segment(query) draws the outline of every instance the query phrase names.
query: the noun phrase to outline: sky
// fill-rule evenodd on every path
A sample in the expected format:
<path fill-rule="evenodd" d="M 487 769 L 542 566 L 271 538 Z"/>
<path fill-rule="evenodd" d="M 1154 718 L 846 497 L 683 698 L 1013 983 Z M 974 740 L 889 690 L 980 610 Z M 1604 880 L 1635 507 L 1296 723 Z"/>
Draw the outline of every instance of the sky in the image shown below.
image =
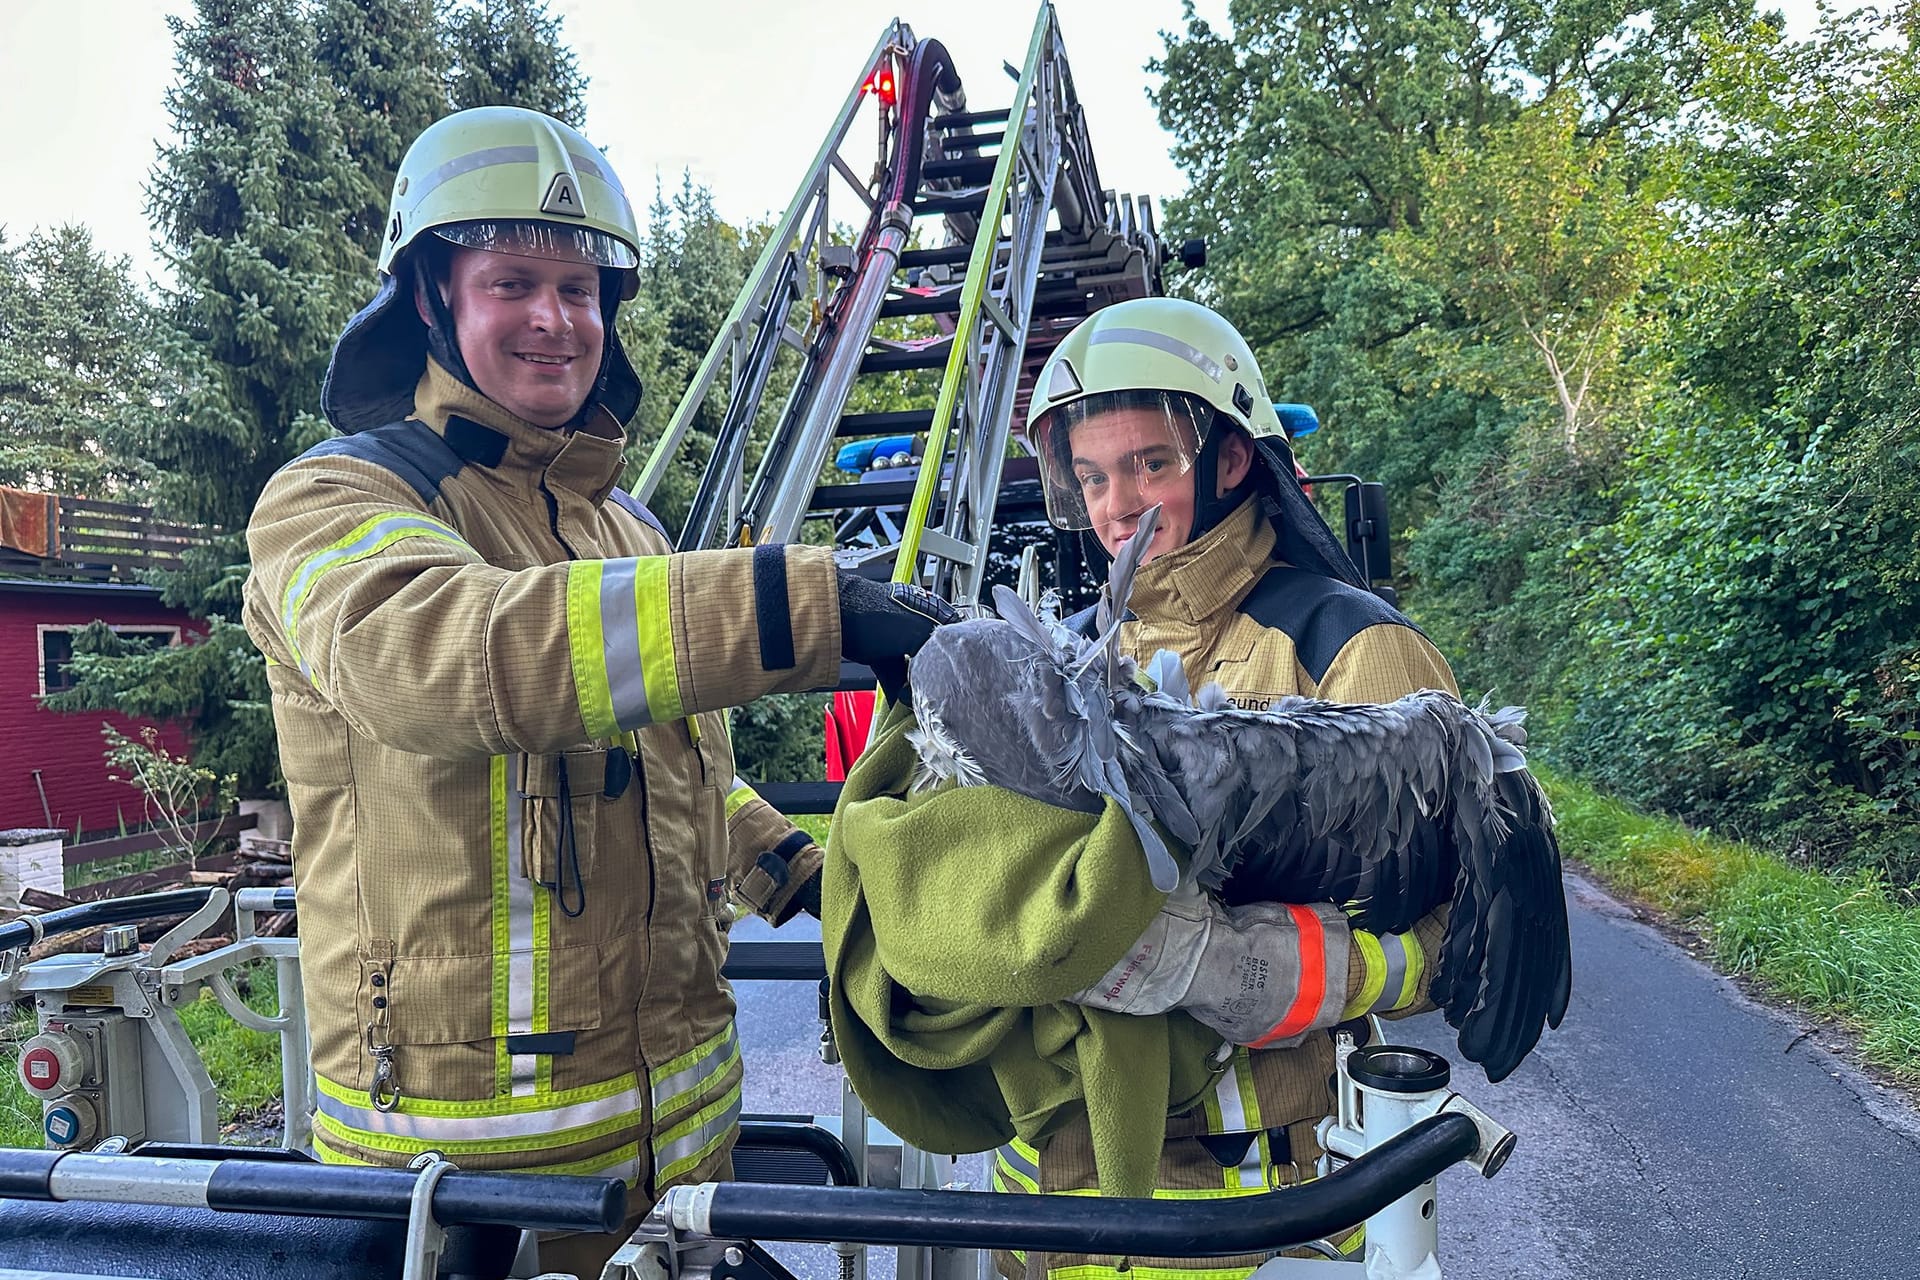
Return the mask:
<path fill-rule="evenodd" d="M 1000 66 L 1022 60 L 1034 19 L 1035 0 L 549 0 L 589 81 L 587 133 L 611 158 L 639 206 L 644 206 L 656 174 L 672 189 L 685 169 L 712 190 L 721 216 L 740 223 L 783 211 L 871 46 L 895 15 L 949 47 L 975 108 L 1008 105 L 1013 85 Z M 191 13 L 191 0 L 0 0 L 0 131 L 9 165 L 0 189 L 0 227 L 16 242 L 37 227 L 82 221 L 105 251 L 129 256 L 143 280 L 159 270 L 143 214 L 144 188 L 159 145 L 171 130 L 163 99 L 172 76 L 172 43 L 165 16 Z M 1181 0 L 1056 0 L 1060 25 L 1104 186 L 1163 199 L 1185 188 L 1146 92 L 1155 79 L 1143 67 L 1164 48 L 1160 32 L 1182 29 Z M 1814 0 L 1776 0 L 1796 33 L 1810 27 Z M 1227 0 L 1195 0 L 1200 16 L 1224 28 Z"/>
<path fill-rule="evenodd" d="M 894 16 L 947 46 L 969 90 L 969 106 L 1006 106 L 1014 86 L 1000 64 L 1023 59 L 1036 11 L 1034 0 L 693 0 L 548 0 L 589 81 L 586 134 L 607 152 L 639 207 L 650 197 L 656 173 L 671 190 L 685 170 L 712 189 L 719 212 L 735 223 L 783 211 L 868 53 Z M 174 69 L 166 14 L 191 14 L 190 0 L 0 0 L 0 131 L 8 156 L 8 179 L 0 184 L 0 225 L 16 243 L 33 228 L 75 221 L 89 224 L 101 249 L 131 257 L 142 279 L 158 271 L 143 211 L 144 189 L 159 143 L 171 130 L 163 99 Z M 1057 0 L 1059 21 L 1104 185 L 1163 198 L 1185 187 L 1147 96 L 1146 63 L 1163 49 L 1159 31 L 1182 28 L 1180 0 Z M 856 124 L 849 157 L 871 152 L 871 125 Z M 1227 0 L 1197 0 L 1200 14 L 1223 23 Z"/>

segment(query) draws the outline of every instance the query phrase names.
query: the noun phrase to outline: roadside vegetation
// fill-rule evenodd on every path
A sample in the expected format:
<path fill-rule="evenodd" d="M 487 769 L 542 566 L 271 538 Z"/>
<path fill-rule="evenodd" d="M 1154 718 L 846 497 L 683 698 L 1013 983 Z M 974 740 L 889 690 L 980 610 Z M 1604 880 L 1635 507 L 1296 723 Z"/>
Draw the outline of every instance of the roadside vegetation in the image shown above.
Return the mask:
<path fill-rule="evenodd" d="M 1714 964 L 1726 972 L 1755 979 L 1766 992 L 1812 1014 L 1837 1017 L 1858 1033 L 1861 1059 L 1910 1085 L 1920 1083 L 1920 912 L 1911 889 L 1892 889 L 1872 871 L 1837 874 L 1791 865 L 1777 855 L 1691 829 L 1671 818 L 1646 816 L 1578 781 L 1551 775 L 1544 777 L 1554 804 L 1562 850 L 1628 896 L 1645 902 L 1703 938 Z"/>

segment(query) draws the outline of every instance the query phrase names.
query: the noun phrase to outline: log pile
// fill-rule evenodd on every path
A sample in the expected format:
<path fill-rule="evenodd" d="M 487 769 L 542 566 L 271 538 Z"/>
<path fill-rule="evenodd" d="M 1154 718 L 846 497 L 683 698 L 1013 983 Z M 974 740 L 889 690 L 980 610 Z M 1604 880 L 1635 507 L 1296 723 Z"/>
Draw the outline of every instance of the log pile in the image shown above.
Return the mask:
<path fill-rule="evenodd" d="M 291 852 L 289 842 L 258 837 L 249 831 L 241 833 L 238 851 L 76 887 L 61 895 L 29 887 L 21 892 L 22 911 L 0 910 L 0 923 L 27 914 L 38 914 L 98 901 L 200 886 L 217 886 L 233 891 L 244 888 L 292 886 Z M 29 962 L 55 954 L 99 951 L 104 930 L 96 928 L 45 939 L 28 951 Z M 195 938 L 174 952 L 174 958 L 188 958 L 232 943 L 230 917 L 223 932 Z M 295 933 L 295 913 L 285 912 L 256 916 L 256 933 L 260 936 L 289 936 Z M 150 944 L 185 917 L 178 914 L 142 922 L 139 926 L 140 941 Z"/>

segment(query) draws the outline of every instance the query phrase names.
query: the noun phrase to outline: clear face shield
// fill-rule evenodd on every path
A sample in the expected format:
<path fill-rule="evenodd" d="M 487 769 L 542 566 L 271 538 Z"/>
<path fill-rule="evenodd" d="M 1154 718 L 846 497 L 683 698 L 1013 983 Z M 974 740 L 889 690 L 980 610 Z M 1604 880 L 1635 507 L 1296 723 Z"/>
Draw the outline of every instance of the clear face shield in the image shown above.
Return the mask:
<path fill-rule="evenodd" d="M 638 265 L 636 255 L 626 243 L 602 231 L 540 220 L 506 220 L 453 223 L 431 228 L 434 234 L 449 242 L 470 249 L 631 271 Z"/>
<path fill-rule="evenodd" d="M 1153 505 L 1190 498 L 1195 479 L 1192 473 L 1212 418 L 1211 408 L 1193 397 L 1174 392 L 1127 390 L 1092 395 L 1047 412 L 1031 429 L 1049 521 L 1062 530 L 1099 530 L 1129 521 Z"/>

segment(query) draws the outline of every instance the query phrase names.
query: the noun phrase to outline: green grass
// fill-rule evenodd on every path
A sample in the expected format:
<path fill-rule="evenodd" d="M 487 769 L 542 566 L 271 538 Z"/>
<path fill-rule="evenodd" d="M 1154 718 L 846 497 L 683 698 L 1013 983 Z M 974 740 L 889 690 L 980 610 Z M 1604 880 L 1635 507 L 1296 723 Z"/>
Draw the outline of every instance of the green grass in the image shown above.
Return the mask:
<path fill-rule="evenodd" d="M 1795 867 L 1753 848 L 1690 830 L 1675 820 L 1644 816 L 1578 782 L 1542 773 L 1555 807 L 1563 853 L 1586 864 L 1608 882 L 1665 911 L 1704 935 L 1720 968 L 1757 979 L 1767 990 L 1819 1013 L 1837 1016 L 1857 1029 L 1864 1058 L 1906 1081 L 1920 1082 L 1920 910 L 1872 876 L 1839 877 Z"/>
<path fill-rule="evenodd" d="M 281 1094 L 279 1037 L 242 1027 L 231 1018 L 210 993 L 204 993 L 199 1000 L 178 1010 L 187 1034 L 199 1050 L 220 1096 L 222 1125 L 250 1117 L 268 1103 L 277 1103 Z M 0 1147 L 42 1147 L 40 1102 L 20 1083 L 15 1067 L 22 1043 L 36 1032 L 36 1023 L 30 1005 L 20 1005 L 0 1028 L 0 1125 Z M 272 1013 L 277 995 L 272 965 L 258 962 L 234 971 L 236 982 L 243 974 L 248 988 L 245 1002 L 262 1013 Z"/>

